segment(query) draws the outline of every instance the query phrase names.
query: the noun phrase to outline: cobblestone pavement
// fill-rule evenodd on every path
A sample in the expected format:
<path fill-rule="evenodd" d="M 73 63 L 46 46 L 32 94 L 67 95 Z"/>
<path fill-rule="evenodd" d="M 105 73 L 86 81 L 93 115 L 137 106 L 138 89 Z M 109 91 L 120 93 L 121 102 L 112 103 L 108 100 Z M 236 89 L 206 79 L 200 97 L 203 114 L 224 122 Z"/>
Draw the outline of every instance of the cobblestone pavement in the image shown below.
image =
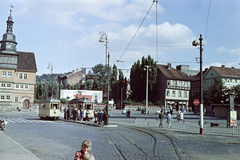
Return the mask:
<path fill-rule="evenodd" d="M 224 159 L 238 160 L 240 156 L 240 137 L 238 136 L 205 134 L 201 135 L 198 133 L 183 132 L 172 129 L 153 127 L 147 127 L 132 125 L 128 125 L 119 123 L 117 127 L 110 128 L 106 127 L 97 127 L 84 124 L 61 121 L 46 121 L 46 123 L 42 123 L 40 119 L 30 117 L 26 118 L 26 114 L 23 119 L 27 119 L 28 123 L 9 123 L 8 128 L 4 133 L 13 139 L 26 149 L 42 160 L 65 160 L 74 159 L 75 152 L 80 149 L 81 144 L 83 140 L 87 139 L 91 140 L 93 145 L 91 151 L 96 160 L 147 160 L 145 159 L 158 160 L 166 159 L 173 160 L 187 160 L 192 159 L 215 160 L 226 160 Z M 7 118 L 19 118 L 10 116 Z M 28 121 L 39 121 L 33 123 Z"/>

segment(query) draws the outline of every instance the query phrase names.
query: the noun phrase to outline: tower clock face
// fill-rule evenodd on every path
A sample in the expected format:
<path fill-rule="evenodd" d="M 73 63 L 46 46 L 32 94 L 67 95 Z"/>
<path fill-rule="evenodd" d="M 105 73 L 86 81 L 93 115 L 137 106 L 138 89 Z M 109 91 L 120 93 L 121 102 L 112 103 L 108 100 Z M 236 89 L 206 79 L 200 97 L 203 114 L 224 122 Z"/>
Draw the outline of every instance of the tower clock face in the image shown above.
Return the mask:
<path fill-rule="evenodd" d="M 6 47 L 8 48 L 6 49 L 15 49 L 16 45 L 17 44 L 11 43 L 7 43 Z"/>
<path fill-rule="evenodd" d="M 8 43 L 7 46 L 8 49 L 12 49 L 12 43 Z"/>

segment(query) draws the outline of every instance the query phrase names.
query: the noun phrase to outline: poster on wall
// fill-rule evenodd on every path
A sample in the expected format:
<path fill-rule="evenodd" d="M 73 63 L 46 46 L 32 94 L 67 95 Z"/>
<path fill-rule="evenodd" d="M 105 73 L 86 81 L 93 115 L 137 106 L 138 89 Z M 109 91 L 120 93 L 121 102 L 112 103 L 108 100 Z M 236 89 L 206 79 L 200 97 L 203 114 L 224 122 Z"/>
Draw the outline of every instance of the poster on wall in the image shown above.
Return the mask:
<path fill-rule="evenodd" d="M 237 126 L 237 111 L 230 111 L 230 122 L 231 126 Z"/>

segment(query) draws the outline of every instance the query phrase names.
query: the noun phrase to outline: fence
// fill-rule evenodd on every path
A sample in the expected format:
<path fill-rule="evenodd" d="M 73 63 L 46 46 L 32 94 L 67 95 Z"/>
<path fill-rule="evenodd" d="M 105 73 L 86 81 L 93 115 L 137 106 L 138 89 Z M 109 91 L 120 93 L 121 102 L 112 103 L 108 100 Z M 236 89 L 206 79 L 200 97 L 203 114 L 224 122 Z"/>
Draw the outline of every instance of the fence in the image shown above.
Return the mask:
<path fill-rule="evenodd" d="M 240 129 L 236 126 L 232 126 L 228 123 L 223 123 L 209 122 L 205 122 L 204 125 L 204 133 L 215 133 L 233 135 L 240 135 Z M 177 121 L 176 119 L 172 119 L 172 124 L 171 122 L 173 129 L 175 129 L 185 131 L 192 131 L 198 133 L 196 132 L 199 132 L 200 125 L 199 127 L 198 121 Z M 157 118 L 135 118 L 133 122 L 131 122 L 135 125 L 150 127 L 158 127 L 160 123 L 159 119 Z M 166 129 L 167 126 L 166 119 L 164 119 L 163 121 L 163 125 Z"/>

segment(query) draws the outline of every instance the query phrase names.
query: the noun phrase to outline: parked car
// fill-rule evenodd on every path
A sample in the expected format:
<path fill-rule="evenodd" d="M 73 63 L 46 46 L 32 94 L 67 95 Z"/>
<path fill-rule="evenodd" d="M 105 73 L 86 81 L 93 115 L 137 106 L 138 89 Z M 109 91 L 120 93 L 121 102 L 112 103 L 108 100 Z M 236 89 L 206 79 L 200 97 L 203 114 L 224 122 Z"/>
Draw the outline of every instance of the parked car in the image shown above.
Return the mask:
<path fill-rule="evenodd" d="M 161 113 L 161 109 L 157 109 L 155 112 L 155 114 L 160 114 Z"/>
<path fill-rule="evenodd" d="M 124 108 L 122 111 L 122 114 L 126 114 L 127 109 Z"/>

